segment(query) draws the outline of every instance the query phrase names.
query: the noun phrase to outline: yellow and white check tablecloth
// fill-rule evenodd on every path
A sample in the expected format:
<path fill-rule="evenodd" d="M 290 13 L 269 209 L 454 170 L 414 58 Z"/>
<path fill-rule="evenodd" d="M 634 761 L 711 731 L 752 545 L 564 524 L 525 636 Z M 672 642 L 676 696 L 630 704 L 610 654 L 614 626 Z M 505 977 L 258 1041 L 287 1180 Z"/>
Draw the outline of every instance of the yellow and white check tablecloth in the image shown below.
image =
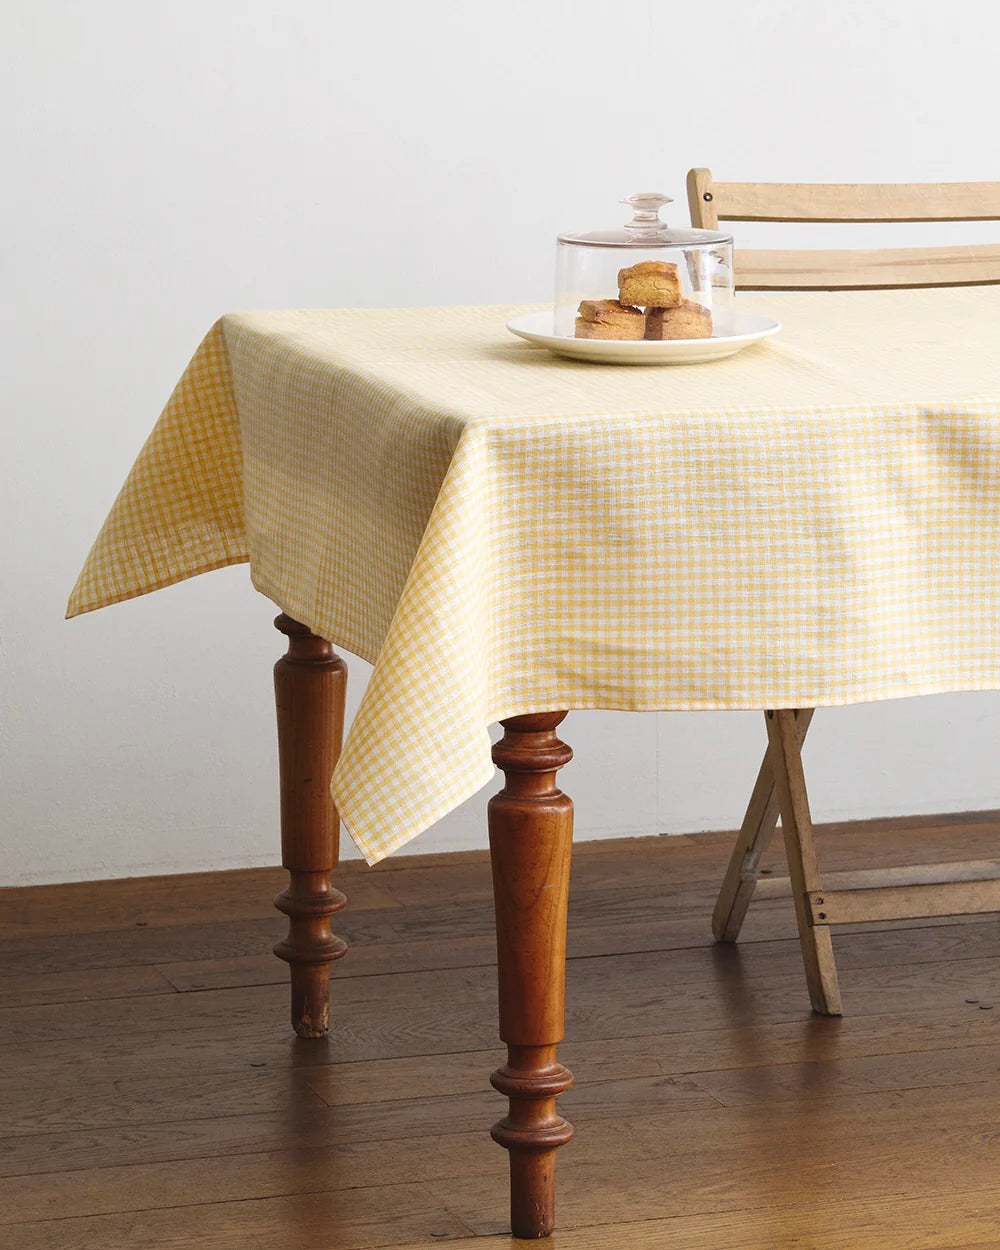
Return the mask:
<path fill-rule="evenodd" d="M 115 503 L 73 591 L 68 614 L 83 613 L 230 563 L 249 560 L 253 585 L 313 631 L 376 665 L 335 776 L 334 793 L 344 822 L 370 863 L 397 849 L 491 778 L 489 723 L 506 716 L 553 708 L 716 709 L 817 706 L 1000 685 L 1000 289 L 771 295 L 747 303 L 783 320 L 784 333 L 723 362 L 683 367 L 627 368 L 560 361 L 504 331 L 513 307 L 265 312 L 226 316 L 210 331 L 182 378 Z"/>

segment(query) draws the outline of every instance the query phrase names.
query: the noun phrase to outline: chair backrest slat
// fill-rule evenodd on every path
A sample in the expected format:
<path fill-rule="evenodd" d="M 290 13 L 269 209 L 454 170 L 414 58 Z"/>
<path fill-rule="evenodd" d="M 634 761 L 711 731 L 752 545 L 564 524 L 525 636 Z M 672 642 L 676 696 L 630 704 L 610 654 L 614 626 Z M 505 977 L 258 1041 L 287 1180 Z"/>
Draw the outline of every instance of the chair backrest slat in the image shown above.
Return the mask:
<path fill-rule="evenodd" d="M 1000 284 L 1000 244 L 912 249 L 853 250 L 836 249 L 811 251 L 753 250 L 736 249 L 734 259 L 738 287 L 749 290 L 780 289 L 852 289 Z"/>
<path fill-rule="evenodd" d="M 688 196 L 692 225 L 715 230 L 724 221 L 831 222 L 1000 221 L 1000 182 L 933 184 L 858 184 L 715 183 L 709 170 L 699 167 L 688 174 Z M 737 249 L 735 260 L 737 286 L 742 289 L 852 289 L 1000 284 L 1000 244 L 927 248 L 807 251 Z"/>

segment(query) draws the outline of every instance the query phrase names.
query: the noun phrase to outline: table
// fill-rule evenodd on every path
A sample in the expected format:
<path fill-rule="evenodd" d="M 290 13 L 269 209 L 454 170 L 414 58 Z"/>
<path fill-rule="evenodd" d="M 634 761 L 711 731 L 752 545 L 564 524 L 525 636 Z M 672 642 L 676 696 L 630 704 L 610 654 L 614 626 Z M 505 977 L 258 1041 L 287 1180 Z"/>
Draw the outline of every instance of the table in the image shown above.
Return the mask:
<path fill-rule="evenodd" d="M 572 805 L 556 781 L 571 752 L 555 732 L 569 709 L 799 708 L 1000 685 L 1000 361 L 995 288 L 770 295 L 747 301 L 784 321 L 782 335 L 712 365 L 642 369 L 564 362 L 507 336 L 502 323 L 521 308 L 296 311 L 227 315 L 207 334 L 142 451 L 92 550 L 68 605 L 74 616 L 227 564 L 249 560 L 253 584 L 280 607 L 290 650 L 276 665 L 283 857 L 291 882 L 276 902 L 291 924 L 275 953 L 290 962 L 295 1030 L 312 1037 L 328 1028 L 328 966 L 345 951 L 329 922 L 346 900 L 329 882 L 336 861 L 337 811 L 371 863 L 404 844 L 492 777 L 488 725 L 499 719 L 505 734 L 491 751 L 507 782 L 488 807 L 497 920 L 500 1029 L 509 1060 L 491 1079 L 511 1107 L 492 1134 L 510 1153 L 513 1232 L 536 1237 L 553 1229 L 554 1151 L 572 1135 L 555 1102 L 572 1078 L 555 1056 L 562 1029 Z M 345 669 L 334 643 L 373 662 L 375 672 L 341 754 Z"/>

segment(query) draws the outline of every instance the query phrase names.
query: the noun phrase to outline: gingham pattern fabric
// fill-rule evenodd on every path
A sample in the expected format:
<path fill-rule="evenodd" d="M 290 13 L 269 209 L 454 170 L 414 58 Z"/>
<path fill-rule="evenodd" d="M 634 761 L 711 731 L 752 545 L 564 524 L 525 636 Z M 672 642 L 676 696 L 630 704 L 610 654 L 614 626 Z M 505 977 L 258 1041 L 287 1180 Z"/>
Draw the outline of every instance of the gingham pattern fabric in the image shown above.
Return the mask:
<path fill-rule="evenodd" d="M 819 706 L 1000 685 L 1000 413 L 999 290 L 962 290 L 767 295 L 746 302 L 783 320 L 784 333 L 721 363 L 654 369 L 563 362 L 506 334 L 513 307 L 258 313 L 226 317 L 207 337 L 143 450 L 82 572 L 68 612 L 84 612 L 226 563 L 249 558 L 253 583 L 291 616 L 376 666 L 335 774 L 334 794 L 346 826 L 370 863 L 392 853 L 492 777 L 487 726 L 505 716 L 553 708 L 700 709 Z"/>
<path fill-rule="evenodd" d="M 72 594 L 67 615 L 72 616 L 146 593 L 194 575 L 248 559 L 242 504 L 243 489 L 239 423 L 228 356 L 220 322 L 209 332 L 183 375 L 138 458 L 96 540 Z"/>

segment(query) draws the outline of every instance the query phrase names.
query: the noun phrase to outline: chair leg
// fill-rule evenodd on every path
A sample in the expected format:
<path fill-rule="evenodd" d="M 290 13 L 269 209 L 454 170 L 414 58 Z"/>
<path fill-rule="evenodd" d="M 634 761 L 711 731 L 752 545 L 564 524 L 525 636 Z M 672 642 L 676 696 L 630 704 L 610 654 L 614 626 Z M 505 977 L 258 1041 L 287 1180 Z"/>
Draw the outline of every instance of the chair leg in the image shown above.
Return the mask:
<path fill-rule="evenodd" d="M 784 835 L 795 908 L 808 988 L 813 1009 L 820 1014 L 838 1016 L 842 1014 L 840 993 L 829 925 L 813 925 L 807 894 L 822 890 L 800 751 L 801 743 L 797 725 L 798 714 L 792 710 L 770 710 L 765 713 L 769 743 L 769 752 Z"/>
<path fill-rule="evenodd" d="M 777 825 L 779 810 L 769 747 L 765 753 L 737 840 L 733 850 L 714 910 L 712 925 L 715 940 L 733 943 L 737 940 L 758 879 L 761 858 Z M 800 749 L 805 737 L 815 709 L 800 709 L 795 716 Z"/>

